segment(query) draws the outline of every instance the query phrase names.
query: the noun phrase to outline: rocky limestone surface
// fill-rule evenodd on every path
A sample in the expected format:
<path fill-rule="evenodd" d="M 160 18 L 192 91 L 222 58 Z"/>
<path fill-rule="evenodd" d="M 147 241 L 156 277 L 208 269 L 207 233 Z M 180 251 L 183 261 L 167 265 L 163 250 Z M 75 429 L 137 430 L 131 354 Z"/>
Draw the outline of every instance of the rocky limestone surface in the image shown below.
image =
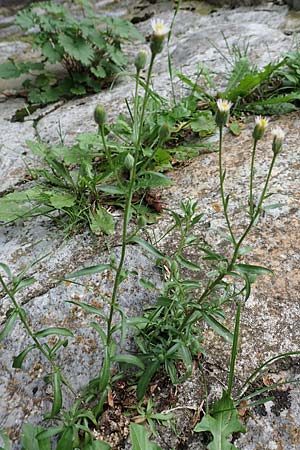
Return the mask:
<path fill-rule="evenodd" d="M 38 280 L 19 295 L 18 300 L 26 306 L 32 326 L 37 330 L 45 325 L 70 326 L 76 336 L 60 356 L 76 388 L 80 389 L 99 369 L 101 362 L 101 346 L 94 333 L 87 325 L 90 318 L 65 300 L 99 301 L 101 294 L 109 295 L 112 281 L 108 272 L 86 278 L 84 286 L 60 284 L 59 279 L 79 268 L 108 261 L 112 254 L 119 254 L 120 228 L 110 241 L 84 232 L 69 239 L 47 219 L 38 218 L 5 225 L 0 231 L 1 259 L 17 273 L 42 256 L 48 255 L 28 271 Z M 252 262 L 272 268 L 275 276 L 261 278 L 243 309 L 240 349 L 237 365 L 237 387 L 262 362 L 279 353 L 300 350 L 299 320 L 300 314 L 299 283 L 300 225 L 298 181 L 300 173 L 299 142 L 300 112 L 284 116 L 272 118 L 272 125 L 280 125 L 287 134 L 284 150 L 278 158 L 271 183 L 272 203 L 284 203 L 281 209 L 270 210 L 264 215 L 247 243 L 255 247 Z M 299 28 L 299 17 L 289 13 L 287 7 L 268 2 L 256 7 L 217 10 L 210 14 L 203 15 L 187 10 L 185 2 L 176 20 L 170 50 L 174 67 L 189 76 L 194 76 L 199 62 L 204 62 L 211 71 L 219 86 L 223 86 L 227 65 L 220 53 L 228 57 L 228 46 L 249 44 L 251 58 L 261 66 L 293 47 Z M 79 133 L 94 130 L 93 109 L 100 102 L 107 107 L 110 121 L 125 108 L 124 98 L 130 99 L 134 84 L 129 77 L 123 77 L 110 89 L 99 94 L 52 105 L 36 112 L 21 123 L 11 121 L 15 111 L 24 105 L 24 100 L 2 97 L 0 108 L 1 152 L 0 156 L 1 184 L 0 193 L 21 188 L 28 171 L 27 166 L 40 163 L 33 159 L 26 146 L 26 140 L 40 137 L 49 144 L 56 144 L 63 134 L 66 144 L 71 144 Z M 12 369 L 11 360 L 28 341 L 19 323 L 0 348 L 0 427 L 7 429 L 14 442 L 13 449 L 19 448 L 17 443 L 21 424 L 27 421 L 40 422 L 49 402 L 51 391 L 43 379 L 46 367 L 37 354 L 32 353 L 26 360 L 23 371 Z M 199 201 L 199 210 L 205 214 L 197 230 L 198 236 L 222 248 L 227 244 L 215 230 L 225 227 L 220 208 L 217 175 L 217 153 L 209 153 L 198 156 L 170 174 L 174 184 L 163 192 L 168 207 L 177 210 L 180 200 L 194 199 Z M 248 431 L 234 442 L 242 450 L 296 450 L 300 448 L 299 387 L 290 385 L 280 391 L 275 391 L 273 400 L 255 409 L 246 424 Z M 239 138 L 226 134 L 224 160 L 227 169 L 226 190 L 232 194 L 229 214 L 235 218 L 236 231 L 241 232 L 247 220 L 240 205 L 245 202 L 253 122 L 250 118 Z M 140 314 L 144 305 L 155 300 L 155 292 L 142 290 L 137 282 L 139 277 L 151 279 L 159 286 L 160 278 L 153 261 L 135 247 L 129 246 L 126 265 L 138 269 L 138 276 L 127 280 L 122 286 L 120 300 L 127 313 Z M 204 334 L 207 351 L 204 367 L 212 399 L 219 395 L 228 376 L 229 346 L 207 329 Z M 185 385 L 176 405 L 190 421 L 194 416 L 186 412 L 199 409 L 205 397 L 194 378 Z M 154 69 L 154 88 L 162 95 L 169 96 L 170 90 L 165 49 L 159 56 Z M 268 131 L 265 141 L 258 146 L 256 194 L 263 182 L 271 155 L 271 137 Z M 201 436 L 194 435 L 180 447 L 173 434 L 162 428 L 160 444 L 164 450 L 172 448 L 205 449 Z M 267 377 L 276 381 L 299 377 L 299 361 L 294 358 L 272 368 Z M 170 222 L 165 212 L 149 230 L 159 237 Z M 20 52 L 24 42 L 4 44 L 1 59 Z M 2 291 L 0 316 L 2 324 L 9 306 L 9 301 Z M 170 22 L 172 18 L 171 3 L 161 5 L 161 17 Z M 172 249 L 176 243 L 172 237 L 162 240 L 162 249 Z M 149 34 L 151 23 L 147 20 L 139 23 L 139 28 L 145 35 Z M 227 326 L 233 326 L 234 310 L 226 310 Z M 131 60 L 141 46 L 129 46 L 126 50 Z M 176 79 L 176 93 L 179 97 L 186 92 Z M 191 259 L 196 260 L 198 254 L 190 254 Z M 227 45 L 222 36 L 222 31 L 226 35 Z"/>

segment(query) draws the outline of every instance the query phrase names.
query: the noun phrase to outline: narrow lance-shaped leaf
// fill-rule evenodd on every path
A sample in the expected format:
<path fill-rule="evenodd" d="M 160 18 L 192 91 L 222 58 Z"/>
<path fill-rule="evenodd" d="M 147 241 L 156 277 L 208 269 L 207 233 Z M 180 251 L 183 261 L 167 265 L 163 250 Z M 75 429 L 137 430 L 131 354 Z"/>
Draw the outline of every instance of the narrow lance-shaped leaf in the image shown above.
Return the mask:
<path fill-rule="evenodd" d="M 14 357 L 13 358 L 13 368 L 21 368 L 24 360 L 29 352 L 37 347 L 35 346 L 37 345 L 33 344 L 31 345 L 30 345 L 19 354 L 18 356 Z"/>
<path fill-rule="evenodd" d="M 72 332 L 69 329 L 60 327 L 52 327 L 39 331 L 35 333 L 35 337 L 39 339 L 40 338 L 49 336 L 54 335 L 67 336 L 72 337 L 74 336 Z"/>
<path fill-rule="evenodd" d="M 61 378 L 60 374 L 57 370 L 53 375 L 52 385 L 53 387 L 53 401 L 52 408 L 50 416 L 50 418 L 52 418 L 59 413 L 62 407 L 62 397 L 61 382 Z"/>
<path fill-rule="evenodd" d="M 4 327 L 0 333 L 0 342 L 6 337 L 7 337 L 13 328 L 13 327 L 18 316 L 18 312 L 14 310 L 10 315 L 5 324 Z"/>

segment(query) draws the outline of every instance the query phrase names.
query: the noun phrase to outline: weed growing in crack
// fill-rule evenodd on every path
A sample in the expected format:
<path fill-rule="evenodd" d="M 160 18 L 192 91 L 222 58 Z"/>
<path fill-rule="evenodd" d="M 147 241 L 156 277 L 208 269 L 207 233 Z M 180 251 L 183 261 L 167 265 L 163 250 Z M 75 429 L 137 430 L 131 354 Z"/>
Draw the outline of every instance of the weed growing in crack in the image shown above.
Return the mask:
<path fill-rule="evenodd" d="M 104 87 L 109 85 L 117 74 L 124 69 L 127 61 L 121 47 L 125 42 L 144 39 L 130 22 L 117 18 L 105 16 L 98 16 L 94 13 L 90 2 L 86 0 L 77 2 L 82 8 L 73 16 L 64 6 L 51 1 L 39 2 L 18 13 L 16 23 L 21 29 L 29 32 L 38 27 L 38 32 L 32 34 L 33 47 L 39 49 L 41 53 L 40 62 L 19 62 L 11 59 L 0 65 L 0 79 L 17 78 L 23 74 L 35 75 L 34 80 L 28 79 L 23 84 L 29 104 L 45 104 L 58 101 L 61 97 L 67 98 L 83 95 L 89 92 L 98 92 Z M 59 77 L 49 70 L 46 64 L 57 64 L 61 64 L 65 70 L 65 75 Z"/>

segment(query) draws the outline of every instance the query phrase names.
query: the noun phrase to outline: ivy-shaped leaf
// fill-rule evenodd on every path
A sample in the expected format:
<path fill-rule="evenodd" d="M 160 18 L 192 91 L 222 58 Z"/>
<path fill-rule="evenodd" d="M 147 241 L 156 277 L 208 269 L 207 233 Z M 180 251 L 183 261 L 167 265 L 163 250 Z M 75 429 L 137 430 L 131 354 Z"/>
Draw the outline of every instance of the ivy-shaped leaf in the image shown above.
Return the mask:
<path fill-rule="evenodd" d="M 239 432 L 245 432 L 246 430 L 239 420 L 238 412 L 237 411 L 232 400 L 226 391 L 223 391 L 222 398 L 216 402 L 214 404 L 210 413 L 205 415 L 199 424 L 195 427 L 194 432 L 200 432 L 209 431 L 213 436 L 213 441 L 206 447 L 210 450 L 239 450 L 227 440 L 232 433 Z"/>
<path fill-rule="evenodd" d="M 65 34 L 61 34 L 59 37 L 59 42 L 62 46 L 67 54 L 68 54 L 76 60 L 82 63 L 82 65 L 87 66 L 90 64 L 94 57 L 94 51 L 84 39 L 80 37 L 73 38 Z"/>

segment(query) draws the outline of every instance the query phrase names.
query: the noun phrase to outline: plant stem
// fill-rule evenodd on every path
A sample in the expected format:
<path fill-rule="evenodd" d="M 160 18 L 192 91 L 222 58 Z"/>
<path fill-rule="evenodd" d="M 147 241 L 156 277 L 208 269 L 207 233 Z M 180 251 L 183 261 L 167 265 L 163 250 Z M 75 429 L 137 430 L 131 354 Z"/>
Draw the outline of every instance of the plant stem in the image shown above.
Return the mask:
<path fill-rule="evenodd" d="M 139 155 L 142 131 L 145 112 L 147 101 L 149 96 L 148 92 L 155 55 L 152 54 L 147 76 L 145 91 L 141 113 L 139 127 L 136 126 L 138 116 L 137 111 L 138 104 L 137 97 L 138 77 L 135 94 L 135 105 L 134 118 L 136 122 L 133 125 L 136 130 L 138 129 L 138 135 L 133 137 L 136 139 L 135 144 L 134 162 L 130 174 L 130 179 L 128 193 L 126 200 L 124 214 L 122 236 L 122 243 L 121 254 L 115 277 L 112 296 L 109 318 L 107 324 L 107 339 L 106 343 L 108 348 L 112 338 L 112 322 L 115 310 L 115 304 L 116 306 L 118 287 L 119 289 L 121 275 L 123 268 L 126 253 L 127 237 L 127 230 L 130 218 L 132 198 L 134 190 L 136 175 L 136 171 Z"/>
<path fill-rule="evenodd" d="M 235 369 L 235 363 L 237 355 L 238 350 L 238 346 L 239 332 L 240 326 L 241 304 L 241 300 L 239 300 L 237 306 L 234 334 L 233 342 L 231 354 L 230 365 L 230 370 L 228 383 L 228 387 L 227 391 L 230 398 L 231 396 L 233 386 Z"/>
<path fill-rule="evenodd" d="M 49 356 L 47 352 L 36 337 L 35 334 L 30 327 L 27 321 L 23 310 L 19 306 L 16 300 L 14 295 L 7 286 L 1 275 L 0 276 L 0 282 L 5 292 L 10 298 L 21 321 L 27 333 L 34 342 L 37 348 L 44 356 L 50 364 L 55 372 L 59 372 L 60 373 L 62 382 L 65 384 L 75 397 L 78 397 L 78 394 L 70 384 L 60 372 L 60 368 L 57 366 Z"/>
<path fill-rule="evenodd" d="M 223 133 L 223 128 L 221 125 L 219 128 L 219 167 L 220 189 L 221 197 L 222 199 L 223 211 L 228 229 L 229 232 L 232 240 L 233 244 L 236 245 L 236 242 L 231 226 L 227 211 L 228 203 L 226 204 L 226 201 L 224 191 L 224 182 L 225 176 L 223 172 L 222 165 L 222 155 Z"/>
<path fill-rule="evenodd" d="M 250 217 L 252 217 L 254 211 L 253 192 L 253 186 L 254 170 L 255 152 L 256 154 L 257 139 L 254 139 L 253 149 L 252 152 L 251 163 L 250 180 L 249 197 L 250 213 Z"/>
<path fill-rule="evenodd" d="M 274 154 L 270 165 L 265 184 L 259 201 L 256 209 L 254 213 L 248 226 L 236 244 L 234 252 L 230 262 L 227 269 L 228 274 L 233 268 L 238 256 L 240 248 L 243 242 L 250 232 L 260 213 L 261 209 L 267 190 L 277 155 Z M 200 304 L 213 290 L 222 280 L 225 277 L 226 273 L 222 273 L 209 285 L 207 287 L 199 299 Z"/>

